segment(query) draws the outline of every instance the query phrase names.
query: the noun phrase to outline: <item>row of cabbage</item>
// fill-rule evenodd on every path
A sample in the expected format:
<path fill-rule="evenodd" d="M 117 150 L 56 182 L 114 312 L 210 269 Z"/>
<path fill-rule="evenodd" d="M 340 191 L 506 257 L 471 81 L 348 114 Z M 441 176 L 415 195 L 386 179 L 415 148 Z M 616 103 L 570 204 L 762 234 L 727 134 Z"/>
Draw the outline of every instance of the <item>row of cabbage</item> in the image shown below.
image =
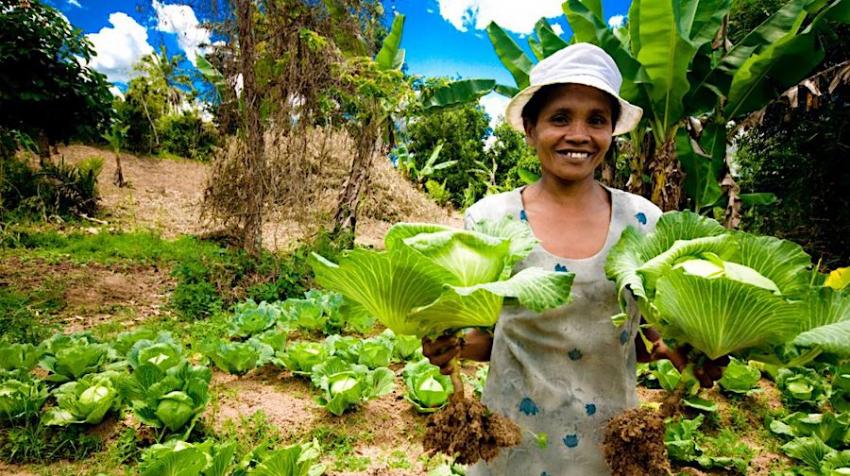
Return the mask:
<path fill-rule="evenodd" d="M 36 346 L 29 344 L 0 344 L 0 422 L 27 421 L 39 415 L 50 396 L 54 402 L 39 418 L 44 425 L 98 424 L 110 412 L 128 405 L 140 421 L 164 432 L 189 431 L 206 404 L 211 373 L 207 366 L 190 364 L 189 355 L 169 333 L 144 328 L 121 334 L 110 344 L 99 342 L 89 334 L 66 335 L 58 334 Z M 300 312 L 287 312 L 290 302 L 282 305 L 249 303 L 238 308 L 231 322 L 230 340 L 212 339 L 200 342 L 195 349 L 225 372 L 241 375 L 257 367 L 269 364 L 289 369 L 296 375 L 309 378 L 320 391 L 319 404 L 338 416 L 363 401 L 393 392 L 396 374 L 387 367 L 393 362 L 409 361 L 403 372 L 407 397 L 420 412 L 431 412 L 443 406 L 452 390 L 450 380 L 422 358 L 419 340 L 411 336 L 395 336 L 390 330 L 371 338 L 334 334 L 318 342 L 306 340 L 288 341 L 289 332 L 300 327 Z M 320 297 L 331 309 L 339 307 L 340 297 L 329 294 L 308 294 L 307 304 Z M 307 311 L 308 320 L 315 323 L 333 315 L 325 307 L 317 313 Z"/>
<path fill-rule="evenodd" d="M 310 379 L 319 392 L 318 404 L 335 415 L 339 415 L 365 401 L 391 393 L 395 387 L 395 373 L 388 368 L 392 363 L 407 362 L 402 374 L 406 387 L 405 396 L 419 412 L 428 413 L 443 407 L 452 391 L 450 378 L 439 373 L 439 369 L 422 357 L 420 339 L 414 336 L 398 336 L 388 329 L 376 336 L 366 338 L 335 333 L 341 330 L 360 332 L 370 331 L 373 321 L 362 318 L 363 314 L 351 309 L 340 294 L 312 290 L 302 299 L 292 299 L 279 303 L 255 303 L 250 301 L 237 306 L 232 320 L 228 338 L 209 339 L 200 343 L 199 350 L 221 370 L 231 374 L 242 375 L 255 368 L 270 364 L 290 370 L 294 375 Z M 319 341 L 312 339 L 316 331 L 332 334 Z M 290 341 L 292 334 L 302 338 Z"/>

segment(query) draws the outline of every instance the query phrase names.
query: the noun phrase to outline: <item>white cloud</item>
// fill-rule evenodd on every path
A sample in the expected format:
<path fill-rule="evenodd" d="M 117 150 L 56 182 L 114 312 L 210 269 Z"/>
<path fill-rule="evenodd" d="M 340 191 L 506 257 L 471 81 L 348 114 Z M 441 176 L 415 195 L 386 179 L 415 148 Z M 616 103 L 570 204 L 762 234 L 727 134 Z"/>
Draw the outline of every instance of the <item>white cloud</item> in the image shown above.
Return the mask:
<path fill-rule="evenodd" d="M 210 41 L 210 32 L 201 26 L 192 7 L 185 5 L 165 5 L 156 0 L 152 4 L 157 14 L 158 25 L 156 29 L 168 33 L 173 33 L 177 35 L 177 43 L 185 53 L 188 60 L 194 65 L 198 54 L 204 54 L 204 49 L 201 45 L 208 45 Z"/>
<path fill-rule="evenodd" d="M 108 18 L 113 27 L 104 27 L 97 33 L 86 35 L 92 43 L 96 54 L 91 60 L 89 66 L 106 75 L 108 80 L 112 82 L 126 82 L 138 73 L 133 70 L 133 65 L 143 57 L 153 52 L 153 48 L 148 42 L 147 29 L 123 12 L 113 12 Z"/>
<path fill-rule="evenodd" d="M 113 85 L 109 87 L 109 91 L 114 95 L 112 96 L 120 97 L 122 100 L 125 97 L 121 90 L 117 87 Z"/>
<path fill-rule="evenodd" d="M 607 24 L 613 28 L 617 28 L 620 27 L 624 24 L 625 20 L 625 16 L 623 15 L 615 15 L 611 17 L 610 17 Z"/>
<path fill-rule="evenodd" d="M 78 0 L 68 0 L 67 3 L 72 6 L 79 8 L 81 8 L 81 5 Z"/>
<path fill-rule="evenodd" d="M 560 24 L 556 23 L 552 24 L 552 28 L 555 33 L 559 36 L 561 36 L 564 34 L 564 30 L 562 26 Z"/>
<path fill-rule="evenodd" d="M 492 20 L 505 29 L 520 34 L 528 34 L 532 33 L 534 25 L 542 16 L 548 18 L 563 15 L 561 8 L 562 0 L 526 0 L 522 2 L 499 0 L 438 0 L 439 4 L 440 15 L 457 29 L 465 32 L 470 27 L 480 30 L 485 29 Z"/>
<path fill-rule="evenodd" d="M 508 98 L 497 93 L 492 92 L 480 98 L 479 102 L 490 117 L 490 127 L 495 128 L 499 123 L 503 121 L 505 109 L 509 101 Z"/>

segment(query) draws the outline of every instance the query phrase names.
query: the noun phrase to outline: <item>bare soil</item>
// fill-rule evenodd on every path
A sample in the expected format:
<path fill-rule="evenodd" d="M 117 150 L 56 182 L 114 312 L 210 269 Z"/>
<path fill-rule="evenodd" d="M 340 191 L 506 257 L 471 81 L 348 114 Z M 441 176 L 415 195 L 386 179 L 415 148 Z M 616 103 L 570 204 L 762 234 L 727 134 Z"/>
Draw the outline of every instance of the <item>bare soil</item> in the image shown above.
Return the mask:
<path fill-rule="evenodd" d="M 241 418 L 248 417 L 260 411 L 264 413 L 268 422 L 280 430 L 282 434 L 292 434 L 301 432 L 311 427 L 318 418 L 317 406 L 310 396 L 309 384 L 282 373 L 270 379 L 251 378 L 241 378 L 223 373 L 215 372 L 211 385 L 211 392 L 219 394 L 218 404 L 208 409 L 206 419 L 211 422 L 214 429 L 218 432 L 228 420 L 238 425 Z"/>
<path fill-rule="evenodd" d="M 59 148 L 59 154 L 52 159 L 75 163 L 91 157 L 101 157 L 104 163 L 98 182 L 104 219 L 112 225 L 127 229 L 154 229 L 168 239 L 184 234 L 202 234 L 213 230 L 201 220 L 201 204 L 210 166 L 206 163 L 180 159 L 166 159 L 122 153 L 121 160 L 124 177 L 130 183 L 121 189 L 112 183 L 116 167 L 114 155 L 110 150 L 84 145 L 71 145 Z M 436 206 L 426 195 L 393 171 L 388 160 L 376 160 L 373 177 L 364 195 L 361 216 L 358 220 L 356 242 L 366 245 L 382 247 L 382 238 L 393 222 L 403 220 L 436 222 L 462 228 L 462 216 L 456 212 Z M 291 249 L 315 231 L 317 216 L 329 217 L 328 210 L 309 215 L 284 208 L 270 210 L 264 226 L 264 243 L 271 249 Z M 329 195 L 320 205 L 324 208 L 332 207 L 333 197 Z M 320 172 L 325 173 L 330 168 L 327 163 Z M 335 169 L 333 175 L 339 175 Z"/>
<path fill-rule="evenodd" d="M 108 266 L 96 263 L 78 264 L 68 261 L 50 262 L 39 259 L 23 259 L 11 255 L 0 260 L 0 286 L 11 286 L 23 292 L 32 292 L 41 290 L 57 297 L 61 296 L 62 306 L 53 317 L 55 322 L 61 325 L 66 332 L 76 332 L 90 329 L 100 324 L 119 321 L 127 327 L 133 327 L 144 320 L 164 314 L 169 292 L 176 284 L 168 272 L 155 266 Z"/>

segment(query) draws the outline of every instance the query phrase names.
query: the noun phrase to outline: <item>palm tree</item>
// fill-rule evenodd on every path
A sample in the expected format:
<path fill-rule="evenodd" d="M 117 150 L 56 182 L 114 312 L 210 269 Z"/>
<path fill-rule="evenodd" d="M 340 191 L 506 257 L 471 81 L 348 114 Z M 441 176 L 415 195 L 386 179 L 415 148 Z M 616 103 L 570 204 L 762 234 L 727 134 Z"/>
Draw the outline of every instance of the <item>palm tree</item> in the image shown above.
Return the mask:
<path fill-rule="evenodd" d="M 194 94 L 194 89 L 190 78 L 179 65 L 184 59 L 183 55 L 177 54 L 169 58 L 165 46 L 161 44 L 159 54 L 152 53 L 142 58 L 136 68 L 146 74 L 154 86 L 162 87 L 165 91 L 167 104 L 171 113 L 177 112 L 181 103 L 186 96 Z"/>

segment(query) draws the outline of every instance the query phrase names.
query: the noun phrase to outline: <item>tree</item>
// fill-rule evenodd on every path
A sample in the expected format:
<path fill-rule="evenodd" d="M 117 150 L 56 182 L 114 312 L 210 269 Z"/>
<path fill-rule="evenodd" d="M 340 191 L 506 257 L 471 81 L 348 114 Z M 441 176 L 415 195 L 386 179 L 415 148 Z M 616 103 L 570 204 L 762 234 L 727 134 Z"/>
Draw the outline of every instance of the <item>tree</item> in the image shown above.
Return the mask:
<path fill-rule="evenodd" d="M 194 91 L 189 75 L 182 71 L 179 65 L 185 58 L 179 54 L 168 57 L 165 46 L 161 44 L 159 54 L 152 53 L 142 58 L 135 68 L 145 74 L 154 87 L 165 92 L 166 102 L 170 114 L 177 113 L 181 104 L 187 96 L 191 96 Z"/>
<path fill-rule="evenodd" d="M 75 137 L 95 138 L 108 123 L 112 112 L 112 97 L 105 76 L 86 66 L 93 53 L 93 47 L 79 29 L 72 27 L 61 13 L 38 0 L 23 2 L 15 0 L 0 0 L 0 112 L 0 134 L 7 135 L 11 131 L 17 131 L 38 139 L 40 155 L 49 157 L 49 145 Z"/>
<path fill-rule="evenodd" d="M 111 146 L 115 155 L 116 163 L 116 170 L 114 179 L 114 183 L 118 188 L 125 186 L 125 182 L 120 157 L 120 152 L 126 136 L 129 126 L 123 125 L 118 121 L 115 121 L 111 126 L 109 131 L 103 134 L 102 136 Z"/>
<path fill-rule="evenodd" d="M 601 1 L 595 0 L 567 0 L 563 5 L 564 12 L 574 34 L 572 41 L 596 43 L 612 56 L 623 74 L 621 93 L 626 99 L 644 109 L 644 117 L 639 127 L 630 134 L 631 146 L 629 190 L 648 196 L 666 211 L 683 205 L 686 193 L 691 207 L 700 211 L 710 209 L 728 194 L 729 223 L 733 223 L 740 203 L 733 181 L 726 171 L 727 122 L 743 118 L 763 107 L 783 91 L 806 77 L 824 59 L 824 50 L 817 37 L 832 29 L 831 21 L 850 23 L 850 0 L 790 0 L 733 45 L 725 34 L 731 0 L 636 0 L 631 3 L 628 26 L 612 29 L 604 20 Z M 497 92 L 510 95 L 527 86 L 533 61 L 497 24 L 491 23 L 488 32 L 497 54 L 516 82 L 516 87 L 490 83 Z M 544 58 L 569 44 L 557 35 L 545 19 L 540 19 L 528 43 L 538 60 Z M 456 102 L 463 99 L 472 100 L 487 92 L 485 81 L 478 80 L 474 87 L 467 81 L 433 96 Z"/>
<path fill-rule="evenodd" d="M 440 161 L 456 161 L 453 167 L 435 171 L 430 178 L 438 182 L 445 182 L 445 187 L 451 194 L 451 201 L 456 206 L 462 206 L 464 202 L 464 193 L 471 180 L 475 181 L 475 176 L 471 171 L 479 166 L 476 161 L 485 161 L 484 141 L 489 131 L 488 117 L 481 106 L 471 103 L 426 113 L 412 120 L 408 128 L 409 140 L 407 147 L 414 155 L 417 167 L 422 169 L 432 150 L 442 143 Z M 476 188 L 476 197 L 483 196 L 485 189 L 483 185 Z"/>

